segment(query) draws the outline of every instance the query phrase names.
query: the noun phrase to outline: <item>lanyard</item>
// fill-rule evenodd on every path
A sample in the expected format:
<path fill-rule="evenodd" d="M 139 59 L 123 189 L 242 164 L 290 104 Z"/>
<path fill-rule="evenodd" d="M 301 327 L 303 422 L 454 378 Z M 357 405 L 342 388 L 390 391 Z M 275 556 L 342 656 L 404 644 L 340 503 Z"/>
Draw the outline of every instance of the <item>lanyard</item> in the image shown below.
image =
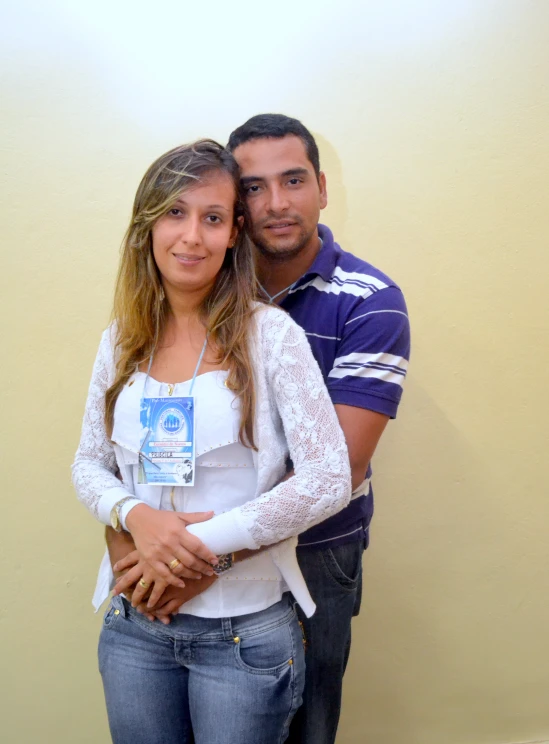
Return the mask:
<path fill-rule="evenodd" d="M 200 367 L 207 347 L 208 335 L 207 333 L 192 379 L 188 397 L 192 396 L 192 393 L 197 375 Z M 159 468 L 158 464 L 153 462 L 143 453 L 143 449 L 147 443 L 152 431 L 150 427 L 148 427 L 141 442 L 139 453 L 139 457 L 147 460 L 157 468 Z M 141 411 L 143 408 L 147 383 L 149 378 L 154 356 L 154 349 L 150 359 L 141 395 L 140 406 Z"/>
<path fill-rule="evenodd" d="M 192 394 L 192 393 L 197 375 L 200 367 L 207 347 L 208 336 L 207 334 L 192 378 L 190 387 L 189 392 L 189 398 Z M 141 408 L 143 405 L 143 401 L 145 397 L 145 393 L 147 382 L 150 376 L 150 371 L 152 366 L 154 355 L 154 349 L 152 354 L 151 354 L 145 380 L 141 396 Z"/>

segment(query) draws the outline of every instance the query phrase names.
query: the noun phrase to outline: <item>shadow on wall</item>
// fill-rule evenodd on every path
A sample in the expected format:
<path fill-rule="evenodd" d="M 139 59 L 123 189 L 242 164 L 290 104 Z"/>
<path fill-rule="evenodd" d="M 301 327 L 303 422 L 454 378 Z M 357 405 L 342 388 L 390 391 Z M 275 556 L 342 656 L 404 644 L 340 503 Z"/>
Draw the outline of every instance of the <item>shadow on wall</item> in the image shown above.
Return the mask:
<path fill-rule="evenodd" d="M 529 599 L 527 583 L 523 595 L 511 597 L 506 590 L 508 582 L 518 580 L 511 574 L 520 566 L 528 573 L 528 561 L 520 553 L 520 535 L 517 536 L 517 550 L 512 541 L 502 538 L 520 529 L 499 495 L 504 492 L 508 474 L 492 467 L 470 443 L 467 432 L 459 432 L 412 371 L 408 380 L 398 421 L 390 424 L 374 461 L 376 511 L 371 530 L 371 544 L 364 561 L 364 597 L 360 616 L 353 622 L 353 650 L 345 681 L 344 713 L 338 740 L 341 743 L 372 741 L 377 744 L 393 744 L 405 735 L 410 744 L 440 744 L 441 741 L 468 742 L 474 730 L 478 740 L 517 741 L 532 721 L 524 698 L 525 685 L 535 684 L 531 670 L 539 667 L 526 648 L 514 646 L 522 624 L 519 607 Z M 421 369 L 421 348 L 415 349 L 412 370 Z M 499 677 L 501 684 L 493 691 L 493 680 Z M 517 739 L 508 738 L 516 728 Z"/>
<path fill-rule="evenodd" d="M 327 208 L 321 212 L 320 222 L 329 226 L 334 235 L 336 241 L 346 250 L 351 250 L 346 232 L 346 227 L 348 216 L 347 197 L 341 163 L 334 147 L 320 134 L 312 132 L 319 147 L 321 169 L 326 175 L 327 180 L 328 202 Z"/>

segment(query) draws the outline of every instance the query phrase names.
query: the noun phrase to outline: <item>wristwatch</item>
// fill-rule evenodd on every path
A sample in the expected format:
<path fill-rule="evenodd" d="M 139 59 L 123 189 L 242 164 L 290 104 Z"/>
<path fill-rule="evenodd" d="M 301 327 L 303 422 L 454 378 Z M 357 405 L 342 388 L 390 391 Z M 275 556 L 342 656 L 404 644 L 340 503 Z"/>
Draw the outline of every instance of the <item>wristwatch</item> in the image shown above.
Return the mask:
<path fill-rule="evenodd" d="M 112 527 L 116 532 L 120 533 L 122 530 L 122 525 L 120 519 L 120 509 L 126 502 L 135 498 L 134 496 L 129 496 L 123 498 L 116 503 L 112 508 L 110 514 L 110 522 Z"/>
<path fill-rule="evenodd" d="M 219 576 L 225 573 L 231 569 L 235 560 L 234 556 L 235 556 L 234 552 L 232 553 L 218 555 L 218 564 L 212 567 L 215 575 Z"/>

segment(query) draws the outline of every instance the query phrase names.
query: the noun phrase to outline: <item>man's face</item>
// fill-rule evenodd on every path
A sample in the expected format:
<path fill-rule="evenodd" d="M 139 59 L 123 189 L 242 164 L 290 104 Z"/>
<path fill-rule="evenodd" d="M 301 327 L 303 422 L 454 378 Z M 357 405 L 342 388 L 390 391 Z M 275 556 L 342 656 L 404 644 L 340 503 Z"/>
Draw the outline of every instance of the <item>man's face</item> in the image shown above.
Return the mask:
<path fill-rule="evenodd" d="M 241 180 L 251 219 L 251 237 L 258 249 L 269 259 L 283 261 L 297 255 L 314 241 L 316 246 L 317 228 L 320 212 L 327 204 L 326 184 L 324 173 L 317 179 L 313 166 L 308 158 L 303 140 L 294 135 L 288 135 L 282 138 L 264 138 L 251 140 L 235 148 L 233 154 L 241 169 Z"/>

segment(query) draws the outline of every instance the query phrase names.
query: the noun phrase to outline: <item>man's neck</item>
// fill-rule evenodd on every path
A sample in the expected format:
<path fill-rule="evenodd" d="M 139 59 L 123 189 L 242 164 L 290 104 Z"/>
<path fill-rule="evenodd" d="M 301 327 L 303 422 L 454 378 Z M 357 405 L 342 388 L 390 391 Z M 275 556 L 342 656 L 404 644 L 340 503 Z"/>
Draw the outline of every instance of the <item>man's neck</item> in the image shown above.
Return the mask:
<path fill-rule="evenodd" d="M 271 297 L 291 286 L 312 266 L 320 249 L 321 243 L 316 230 L 310 241 L 298 255 L 291 257 L 286 260 L 273 260 L 261 253 L 258 253 L 257 260 L 258 276 L 261 284 Z M 276 302 L 280 301 L 285 297 L 284 293 Z"/>

